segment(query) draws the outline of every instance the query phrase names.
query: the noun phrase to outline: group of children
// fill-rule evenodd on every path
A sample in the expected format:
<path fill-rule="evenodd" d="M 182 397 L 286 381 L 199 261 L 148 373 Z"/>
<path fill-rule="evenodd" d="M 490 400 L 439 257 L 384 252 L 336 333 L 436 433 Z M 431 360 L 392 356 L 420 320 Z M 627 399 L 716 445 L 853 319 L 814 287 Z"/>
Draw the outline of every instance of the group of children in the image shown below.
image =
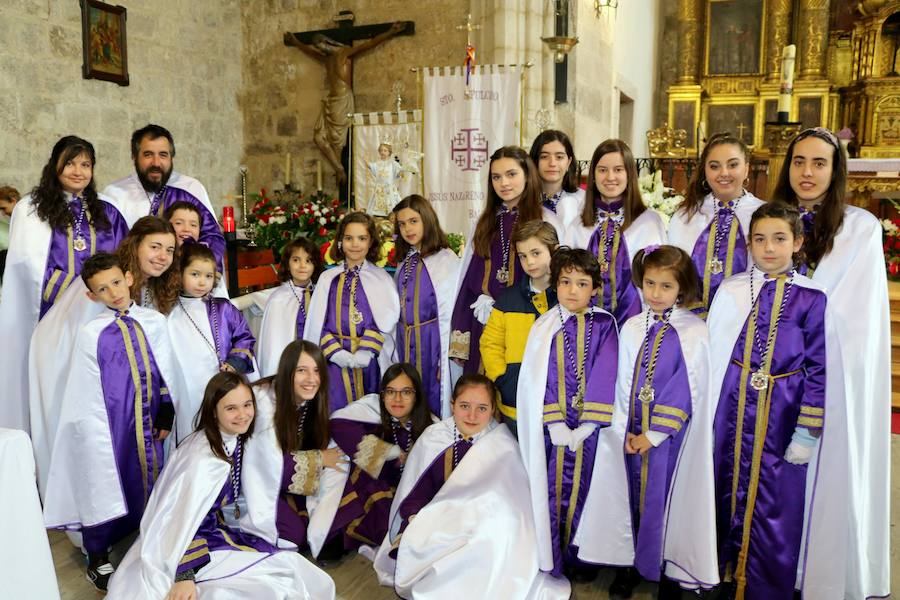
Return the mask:
<path fill-rule="evenodd" d="M 329 252 L 338 265 L 325 271 L 318 248 L 306 239 L 293 240 L 281 251 L 280 285 L 268 299 L 258 342 L 235 306 L 216 295 L 219 257 L 198 239 L 200 216 L 190 202 L 138 220 L 114 254 L 93 251 L 79 270 L 92 310 L 79 294 L 41 319 L 31 345 L 32 362 L 54 342 L 73 356 L 53 376 L 32 373 L 30 399 L 47 526 L 80 532 L 91 580 L 115 597 L 195 597 L 198 589 L 234 585 L 250 594 L 305 586 L 315 598 L 334 596 L 331 579 L 289 548 L 305 548 L 322 561 L 356 549 L 372 558 L 380 581 L 407 598 L 421 591 L 452 591 L 477 571 L 486 597 L 567 598 L 570 580 L 593 580 L 600 565 L 618 567 L 609 595 L 626 599 L 642 580 L 659 582 L 659 598 L 720 586 L 725 598 L 861 597 L 881 585 L 888 567 L 883 525 L 887 402 L 886 285 L 876 219 L 844 203 L 845 159 L 832 132 L 818 128 L 802 132 L 791 144 L 774 198 L 766 204 L 744 189 L 750 154 L 741 140 L 723 133 L 709 139 L 682 206 L 667 225 L 640 200 L 635 160 L 625 142 L 607 139 L 592 154 L 586 192 L 578 189 L 571 141 L 562 131 L 543 132 L 530 151 L 501 147 L 489 159 L 488 199 L 460 260 L 452 251 L 429 202 L 411 195 L 393 207 L 399 265 L 393 277 L 376 265 L 381 245 L 373 218 L 357 211 L 343 218 Z M 107 549 L 139 526 L 140 535 L 114 576 Z"/>

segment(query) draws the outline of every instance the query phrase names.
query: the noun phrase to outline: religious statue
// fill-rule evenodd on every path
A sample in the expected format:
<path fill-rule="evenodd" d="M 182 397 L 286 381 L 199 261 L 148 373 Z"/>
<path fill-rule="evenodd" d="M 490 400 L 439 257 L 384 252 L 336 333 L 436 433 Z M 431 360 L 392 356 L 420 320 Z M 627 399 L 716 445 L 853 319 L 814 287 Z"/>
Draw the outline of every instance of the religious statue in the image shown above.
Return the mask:
<path fill-rule="evenodd" d="M 319 33 L 314 36 L 311 44 L 301 42 L 294 33 L 288 32 L 284 33 L 284 44 L 296 47 L 325 66 L 328 94 L 324 100 L 321 112 L 314 128 L 314 141 L 335 171 L 338 186 L 343 185 L 347 178 L 346 172 L 341 162 L 341 153 L 346 142 L 350 121 L 348 115 L 355 112 L 352 84 L 352 60 L 354 56 L 373 48 L 404 30 L 408 24 L 396 21 L 388 30 L 356 45 L 345 45 Z"/>

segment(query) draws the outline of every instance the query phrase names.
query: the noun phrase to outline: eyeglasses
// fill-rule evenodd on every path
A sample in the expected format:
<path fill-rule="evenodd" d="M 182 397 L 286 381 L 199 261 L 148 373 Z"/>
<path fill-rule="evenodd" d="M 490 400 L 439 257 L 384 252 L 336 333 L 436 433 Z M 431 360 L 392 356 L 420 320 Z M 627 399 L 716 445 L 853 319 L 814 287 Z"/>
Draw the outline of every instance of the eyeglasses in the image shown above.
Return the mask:
<path fill-rule="evenodd" d="M 388 387 L 383 390 L 383 395 L 386 397 L 396 397 L 398 393 L 403 399 L 408 400 L 415 398 L 415 389 L 407 387 L 408 388 L 397 389 Z"/>

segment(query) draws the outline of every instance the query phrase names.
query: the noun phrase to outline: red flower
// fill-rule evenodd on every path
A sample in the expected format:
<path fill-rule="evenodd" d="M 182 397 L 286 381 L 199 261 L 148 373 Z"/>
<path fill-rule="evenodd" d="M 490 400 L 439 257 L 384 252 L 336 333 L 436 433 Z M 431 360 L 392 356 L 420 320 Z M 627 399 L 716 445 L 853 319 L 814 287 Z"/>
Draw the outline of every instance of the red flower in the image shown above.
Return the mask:
<path fill-rule="evenodd" d="M 327 241 L 321 245 L 320 248 L 321 257 L 324 262 L 326 255 L 328 252 L 330 248 L 332 242 L 331 241 Z"/>
<path fill-rule="evenodd" d="M 393 266 L 397 266 L 396 255 L 396 248 L 394 247 L 390 249 L 387 257 L 387 261 L 388 265 Z"/>
<path fill-rule="evenodd" d="M 261 187 L 260 192 L 262 196 L 266 196 L 267 192 L 268 191 L 264 188 L 262 188 Z"/>
<path fill-rule="evenodd" d="M 900 241 L 896 241 L 895 243 L 894 241 L 894 249 L 899 250 L 900 250 Z"/>
<path fill-rule="evenodd" d="M 309 225 L 313 225 L 315 221 L 315 217 L 313 216 L 308 216 L 307 219 L 307 224 Z"/>
<path fill-rule="evenodd" d="M 323 226 L 324 227 L 320 227 L 318 231 L 318 235 L 321 237 L 324 237 L 327 233 L 327 229 Z"/>
<path fill-rule="evenodd" d="M 266 224 L 268 224 L 270 219 L 270 215 L 264 214 L 263 215 L 259 215 L 259 220 Z"/>
<path fill-rule="evenodd" d="M 893 276 L 897 276 L 900 272 L 900 265 L 897 261 L 893 261 L 889 264 L 888 269 L 889 273 Z"/>

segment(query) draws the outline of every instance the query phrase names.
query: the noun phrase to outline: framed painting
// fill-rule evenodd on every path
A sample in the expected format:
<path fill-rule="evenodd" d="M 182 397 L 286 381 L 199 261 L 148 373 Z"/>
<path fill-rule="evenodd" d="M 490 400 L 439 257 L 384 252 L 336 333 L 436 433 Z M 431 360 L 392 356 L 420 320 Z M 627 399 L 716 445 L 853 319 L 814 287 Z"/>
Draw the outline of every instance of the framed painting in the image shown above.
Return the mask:
<path fill-rule="evenodd" d="M 754 145 L 755 117 L 755 106 L 751 104 L 722 104 L 709 106 L 707 119 L 709 128 L 709 135 L 721 132 L 728 132 L 740 139 L 750 146 Z"/>
<path fill-rule="evenodd" d="M 125 86 L 129 85 L 129 78 L 127 66 L 126 23 L 126 7 L 107 4 L 98 0 L 81 0 L 83 40 L 83 76 L 86 80 L 91 78 L 109 81 Z"/>
<path fill-rule="evenodd" d="M 714 75 L 756 74 L 760 72 L 761 66 L 763 0 L 709 0 L 708 8 L 707 47 L 707 74 Z"/>

